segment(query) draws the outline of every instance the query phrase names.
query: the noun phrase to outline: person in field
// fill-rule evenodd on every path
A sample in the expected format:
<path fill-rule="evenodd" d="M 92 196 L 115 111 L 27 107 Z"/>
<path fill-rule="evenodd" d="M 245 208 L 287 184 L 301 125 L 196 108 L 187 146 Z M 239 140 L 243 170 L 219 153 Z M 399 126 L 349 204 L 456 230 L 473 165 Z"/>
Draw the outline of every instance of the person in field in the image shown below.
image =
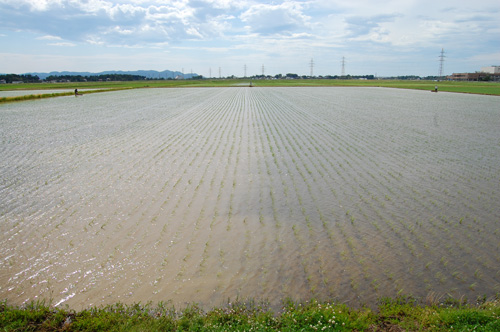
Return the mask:
<path fill-rule="evenodd" d="M 75 92 L 75 97 L 80 96 L 78 95 L 83 95 L 79 93 L 77 88 L 76 90 L 75 88 L 74 94 Z"/>

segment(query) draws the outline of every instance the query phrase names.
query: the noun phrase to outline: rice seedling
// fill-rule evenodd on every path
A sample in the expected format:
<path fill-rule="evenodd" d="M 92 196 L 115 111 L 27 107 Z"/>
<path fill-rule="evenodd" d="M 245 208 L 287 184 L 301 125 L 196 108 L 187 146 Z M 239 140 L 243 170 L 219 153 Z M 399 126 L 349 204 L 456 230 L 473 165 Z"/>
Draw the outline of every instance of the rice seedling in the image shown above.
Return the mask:
<path fill-rule="evenodd" d="M 500 174 L 497 166 L 472 159 L 468 145 L 457 146 L 457 137 L 442 126 L 439 134 L 425 122 L 434 106 L 419 98 L 427 106 L 416 109 L 416 101 L 405 95 L 405 108 L 398 101 L 400 92 L 374 90 L 365 92 L 371 101 L 370 108 L 350 90 L 331 90 L 241 89 L 237 88 L 126 92 L 111 107 L 104 95 L 98 99 L 104 105 L 67 111 L 67 103 L 55 103 L 50 115 L 58 115 L 61 131 L 53 131 L 49 141 L 49 121 L 21 108 L 18 113 L 38 119 L 38 145 L 27 142 L 2 151 L 3 158 L 13 164 L 13 171 L 2 178 L 8 191 L 19 196 L 5 197 L 8 208 L 1 210 L 2 248 L 8 248 L 13 243 L 41 243 L 33 251 L 48 252 L 60 244 L 48 242 L 60 236 L 62 247 L 72 249 L 65 260 L 79 262 L 83 258 L 79 251 L 84 244 L 95 257 L 108 257 L 114 251 L 105 244 L 109 241 L 129 244 L 122 263 L 132 267 L 135 261 L 156 266 L 146 284 L 156 289 L 128 287 L 140 296 L 163 289 L 179 299 L 181 294 L 195 294 L 206 299 L 202 288 L 195 286 L 191 290 L 180 282 L 189 279 L 199 281 L 212 275 L 219 275 L 218 281 L 208 281 L 207 288 L 232 292 L 222 284 L 223 280 L 246 280 L 247 284 L 236 282 L 234 289 L 260 291 L 257 285 L 265 285 L 266 291 L 280 293 L 272 288 L 286 272 L 293 276 L 282 289 L 306 285 L 306 294 L 323 295 L 333 289 L 342 297 L 350 294 L 334 283 L 356 272 L 357 292 L 395 292 L 403 286 L 402 276 L 419 292 L 444 286 L 471 294 L 475 290 L 487 291 L 494 288 L 498 247 L 498 228 L 490 222 L 495 214 L 498 191 L 491 188 Z M 462 141 L 474 138 L 476 148 L 488 151 L 487 137 L 491 137 L 491 116 L 486 107 L 475 114 L 485 117 L 476 119 L 460 107 L 449 107 L 455 111 L 453 118 L 446 109 L 439 115 L 461 128 L 461 118 L 482 128 L 482 137 L 469 128 L 462 130 Z M 120 254 L 115 253 L 99 283 L 119 275 Z M 464 271 L 463 276 L 471 277 L 478 270 L 477 286 L 469 288 L 455 271 Z M 37 269 L 18 259 L 7 272 Z M 251 273 L 260 265 L 268 272 L 256 282 Z M 79 188 L 74 194 L 58 197 L 61 188 Z M 89 127 L 65 125 L 70 116 Z M 412 268 L 391 271 L 381 267 L 393 264 Z M 15 156 L 18 149 L 28 147 L 23 162 Z M 36 224 L 41 233 L 37 236 L 24 230 Z M 26 130 L 13 124 L 1 133 Z M 51 266 L 48 273 L 65 270 L 63 266 Z M 472 267 L 470 271 L 462 270 L 462 258 Z M 161 252 L 160 256 L 145 257 L 144 252 Z M 295 272 L 289 267 L 299 262 L 301 273 Z M 76 287 L 92 289 L 84 279 Z M 96 270 L 92 262 L 83 264 L 87 270 Z M 13 226 L 18 214 L 26 221 Z M 74 127 L 80 135 L 68 138 Z M 43 142 L 61 142 L 57 148 Z M 379 94 L 387 96 L 383 103 L 377 99 Z M 222 271 L 219 247 L 224 253 Z M 166 276 L 155 283 L 156 274 Z M 116 272 L 108 268 L 112 263 L 117 266 Z M 55 250 L 53 262 L 61 255 Z M 24 180 L 14 174 L 26 174 Z M 71 236 L 63 235 L 66 227 Z M 342 274 L 335 266 L 343 266 Z M 396 281 L 387 284 L 378 280 Z"/>

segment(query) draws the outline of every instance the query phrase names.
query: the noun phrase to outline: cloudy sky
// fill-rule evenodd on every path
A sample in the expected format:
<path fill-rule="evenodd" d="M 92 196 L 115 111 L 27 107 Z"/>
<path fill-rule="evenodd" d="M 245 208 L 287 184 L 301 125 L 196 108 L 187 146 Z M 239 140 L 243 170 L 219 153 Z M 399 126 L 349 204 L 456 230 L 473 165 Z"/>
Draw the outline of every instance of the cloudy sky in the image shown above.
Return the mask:
<path fill-rule="evenodd" d="M 345 73 L 353 75 L 371 74 L 380 76 L 403 75 L 438 75 L 441 48 L 445 50 L 444 73 L 477 71 L 483 66 L 500 65 L 500 2 L 496 0 L 302 0 L 281 1 L 231 0 L 126 0 L 118 1 L 96 0 L 0 0 L 0 73 L 18 73 L 60 71 L 149 70 L 176 70 L 217 77 L 230 75 L 243 76 L 245 65 L 247 75 L 261 74 L 264 66 L 264 74 L 293 73 L 309 75 L 313 58 L 313 75 L 340 75 L 344 56 Z"/>

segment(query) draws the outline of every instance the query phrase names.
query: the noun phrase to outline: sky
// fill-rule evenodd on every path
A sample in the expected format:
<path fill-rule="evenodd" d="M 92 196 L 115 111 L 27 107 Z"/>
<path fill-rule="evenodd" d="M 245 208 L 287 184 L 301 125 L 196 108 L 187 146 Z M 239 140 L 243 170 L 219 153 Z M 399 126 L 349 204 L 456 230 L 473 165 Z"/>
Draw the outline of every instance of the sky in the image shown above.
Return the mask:
<path fill-rule="evenodd" d="M 500 0 L 302 0 L 280 1 L 230 0 L 131 0 L 115 1 L 93 0 L 0 0 L 0 73 L 17 73 L 63 71 L 80 71 L 97 72 L 111 70 L 168 70 L 199 74 L 205 77 L 266 75 L 294 73 L 302 75 L 341 75 L 344 67 L 344 74 L 387 76 L 415 75 L 420 76 L 438 75 L 442 63 L 444 75 L 456 72 L 475 72 L 485 66 L 500 65 Z"/>

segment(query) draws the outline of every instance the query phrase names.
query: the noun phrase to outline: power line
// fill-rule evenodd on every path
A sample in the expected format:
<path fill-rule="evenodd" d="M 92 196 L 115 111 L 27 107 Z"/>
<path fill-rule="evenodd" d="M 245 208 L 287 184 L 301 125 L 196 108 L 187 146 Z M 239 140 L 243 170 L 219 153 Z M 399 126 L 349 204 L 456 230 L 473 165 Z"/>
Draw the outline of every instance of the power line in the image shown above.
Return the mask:
<path fill-rule="evenodd" d="M 440 65 L 439 68 L 439 74 L 438 79 L 442 79 L 443 78 L 444 62 L 445 55 L 443 54 L 445 53 L 443 47 L 442 49 L 439 58 Z"/>

